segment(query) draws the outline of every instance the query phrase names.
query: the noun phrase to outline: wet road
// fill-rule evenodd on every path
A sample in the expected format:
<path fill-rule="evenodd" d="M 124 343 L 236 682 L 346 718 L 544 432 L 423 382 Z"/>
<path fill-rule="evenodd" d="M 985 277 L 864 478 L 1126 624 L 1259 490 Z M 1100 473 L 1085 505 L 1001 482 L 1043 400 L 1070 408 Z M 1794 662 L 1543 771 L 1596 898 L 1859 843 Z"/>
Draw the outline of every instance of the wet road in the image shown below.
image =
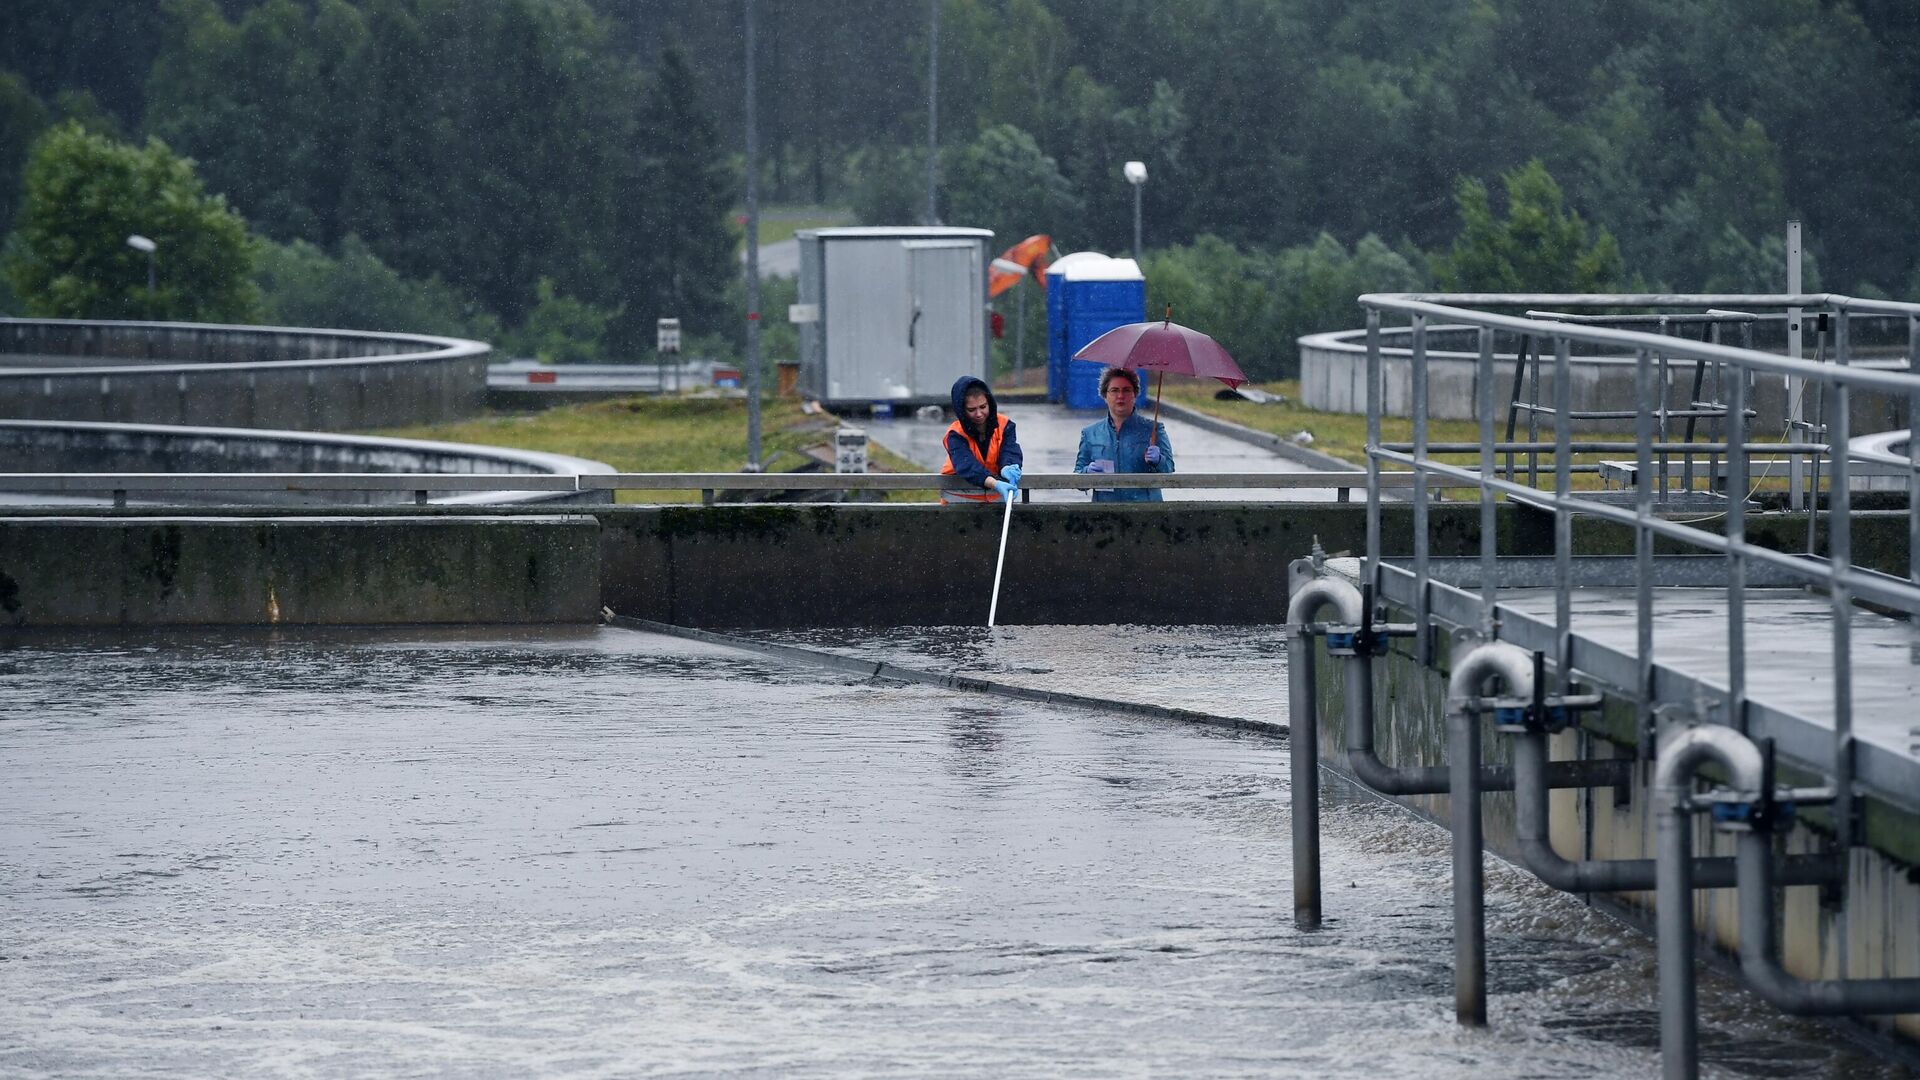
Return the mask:
<path fill-rule="evenodd" d="M 1290 922 L 1285 741 L 1167 722 L 851 679 L 700 644 L 611 630 L 215 633 L 27 639 L 0 653 L 0 1072 L 10 1076 L 1027 1076 L 1604 1077 L 1654 1073 L 1653 957 L 1641 938 L 1498 863 L 1490 872 L 1491 1029 L 1465 1033 L 1452 1024 L 1446 835 L 1392 808 L 1335 796 L 1326 827 L 1327 928 L 1302 934 Z M 1196 685 L 1156 690 L 1158 664 L 1095 669 L 1102 627 L 1055 651 L 1024 627 L 1019 637 L 928 630 L 849 642 L 938 664 L 1001 666 L 1028 679 L 1125 680 L 1140 698 L 1206 709 Z M 1709 1076 L 1888 1076 L 1710 978 L 1705 987 Z M 1202 653 L 1235 683 L 1283 664 L 1271 629 L 1152 631 L 1154 649 Z"/>

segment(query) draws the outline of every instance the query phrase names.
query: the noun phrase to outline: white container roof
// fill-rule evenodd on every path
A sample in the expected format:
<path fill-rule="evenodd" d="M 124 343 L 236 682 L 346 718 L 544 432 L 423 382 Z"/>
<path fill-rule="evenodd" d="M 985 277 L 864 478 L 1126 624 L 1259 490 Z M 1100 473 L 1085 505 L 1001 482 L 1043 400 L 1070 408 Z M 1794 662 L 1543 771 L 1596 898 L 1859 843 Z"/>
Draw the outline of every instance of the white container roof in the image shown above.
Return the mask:
<path fill-rule="evenodd" d="M 918 239 L 990 238 L 994 235 L 991 230 L 963 227 L 933 226 L 850 226 L 800 230 L 796 236 L 824 239 L 858 238 L 875 239 L 887 238 Z"/>
<path fill-rule="evenodd" d="M 1132 258 L 1115 258 L 1096 251 L 1082 251 L 1069 254 L 1052 264 L 1048 270 L 1049 277 L 1056 274 L 1069 281 L 1142 281 L 1144 277 L 1137 263 Z"/>

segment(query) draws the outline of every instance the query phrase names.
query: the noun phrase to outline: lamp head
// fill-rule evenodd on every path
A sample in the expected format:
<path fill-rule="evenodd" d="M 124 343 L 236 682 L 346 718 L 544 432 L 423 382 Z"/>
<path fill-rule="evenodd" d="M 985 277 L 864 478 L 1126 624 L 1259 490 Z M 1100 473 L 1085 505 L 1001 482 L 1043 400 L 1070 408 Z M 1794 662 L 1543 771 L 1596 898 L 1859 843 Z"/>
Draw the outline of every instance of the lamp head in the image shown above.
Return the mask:
<path fill-rule="evenodd" d="M 142 235 L 135 234 L 127 237 L 125 243 L 130 247 L 143 252 L 151 254 L 156 250 L 157 246 L 156 242 Z"/>
<path fill-rule="evenodd" d="M 1123 175 L 1127 182 L 1136 186 L 1143 185 L 1147 179 L 1147 170 L 1144 162 L 1135 160 L 1126 162 L 1123 166 Z"/>

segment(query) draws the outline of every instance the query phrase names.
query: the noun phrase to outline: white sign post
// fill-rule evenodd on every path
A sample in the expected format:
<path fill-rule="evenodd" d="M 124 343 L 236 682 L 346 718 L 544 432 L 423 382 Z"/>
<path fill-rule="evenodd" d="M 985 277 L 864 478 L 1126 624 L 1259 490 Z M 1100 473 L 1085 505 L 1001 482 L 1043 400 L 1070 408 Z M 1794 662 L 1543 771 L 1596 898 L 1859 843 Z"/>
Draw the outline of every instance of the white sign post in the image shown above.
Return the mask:
<path fill-rule="evenodd" d="M 674 391 L 678 391 L 678 357 L 681 347 L 681 331 L 679 318 L 658 318 L 656 322 L 656 354 L 658 369 L 657 390 L 663 394 L 666 390 L 666 373 L 670 358 L 675 370 Z"/>

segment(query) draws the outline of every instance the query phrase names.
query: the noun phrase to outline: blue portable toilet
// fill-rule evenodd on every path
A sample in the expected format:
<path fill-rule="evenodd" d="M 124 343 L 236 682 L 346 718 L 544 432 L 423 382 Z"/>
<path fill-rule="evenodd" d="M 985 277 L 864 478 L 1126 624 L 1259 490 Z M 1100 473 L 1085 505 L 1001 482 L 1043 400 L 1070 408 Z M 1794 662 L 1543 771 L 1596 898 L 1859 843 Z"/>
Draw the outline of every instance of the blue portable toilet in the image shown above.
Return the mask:
<path fill-rule="evenodd" d="M 1133 259 L 1112 258 L 1096 252 L 1075 252 L 1052 264 L 1048 273 L 1049 360 L 1048 379 L 1049 400 L 1064 402 L 1069 408 L 1096 409 L 1105 407 L 1098 391 L 1101 365 L 1071 361 L 1074 353 L 1110 329 L 1145 319 L 1145 280 Z"/>

